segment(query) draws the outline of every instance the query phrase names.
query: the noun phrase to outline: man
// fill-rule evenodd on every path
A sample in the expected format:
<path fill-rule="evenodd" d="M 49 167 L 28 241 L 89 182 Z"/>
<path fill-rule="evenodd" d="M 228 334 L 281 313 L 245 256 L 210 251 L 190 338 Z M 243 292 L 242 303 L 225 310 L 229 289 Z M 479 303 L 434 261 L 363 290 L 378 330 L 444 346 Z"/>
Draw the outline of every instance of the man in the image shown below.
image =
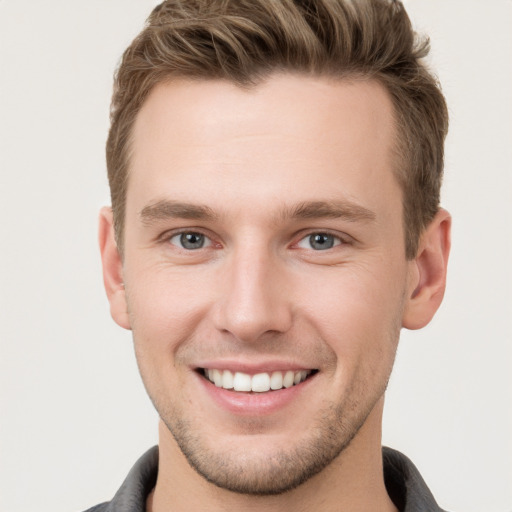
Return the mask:
<path fill-rule="evenodd" d="M 160 416 L 159 445 L 141 457 L 112 501 L 90 509 L 96 511 L 273 510 L 427 511 L 440 510 L 414 466 L 405 456 L 380 446 L 383 403 L 401 328 L 418 329 L 430 322 L 444 295 L 451 218 L 438 204 L 448 115 L 442 93 L 419 59 L 427 53 L 427 43 L 416 41 L 402 4 L 388 1 L 232 1 L 170 0 L 155 8 L 146 26 L 125 53 L 116 78 L 106 156 L 113 204 L 100 215 L 100 241 L 105 285 L 114 321 L 133 332 L 136 356 L 144 384 Z"/>

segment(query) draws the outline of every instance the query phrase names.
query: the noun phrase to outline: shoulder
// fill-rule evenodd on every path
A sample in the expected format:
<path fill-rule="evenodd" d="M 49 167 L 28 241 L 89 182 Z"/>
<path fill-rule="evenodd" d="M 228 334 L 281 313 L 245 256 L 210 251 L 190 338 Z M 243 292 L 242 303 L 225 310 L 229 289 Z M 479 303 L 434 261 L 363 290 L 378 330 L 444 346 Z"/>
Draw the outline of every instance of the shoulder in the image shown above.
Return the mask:
<path fill-rule="evenodd" d="M 132 468 L 121 486 L 111 501 L 102 503 L 86 510 L 83 512 L 144 512 L 146 507 L 146 501 L 147 497 L 152 490 L 156 482 L 158 467 L 158 447 L 155 446 L 146 452 L 135 464 Z"/>
<path fill-rule="evenodd" d="M 109 504 L 109 502 L 105 502 L 94 506 L 84 511 L 85 512 L 107 512 Z"/>
<path fill-rule="evenodd" d="M 446 512 L 439 507 L 425 482 L 416 467 L 409 458 L 397 451 L 383 446 L 383 464 L 385 484 L 389 495 L 397 508 L 402 512 Z"/>

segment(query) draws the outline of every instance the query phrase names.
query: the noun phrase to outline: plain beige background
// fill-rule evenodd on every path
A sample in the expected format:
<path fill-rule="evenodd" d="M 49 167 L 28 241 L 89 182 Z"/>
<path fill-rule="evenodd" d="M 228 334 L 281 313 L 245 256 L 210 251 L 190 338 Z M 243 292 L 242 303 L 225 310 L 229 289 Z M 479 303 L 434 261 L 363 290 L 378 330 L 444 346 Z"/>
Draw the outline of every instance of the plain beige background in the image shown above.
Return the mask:
<path fill-rule="evenodd" d="M 0 0 L 0 415 L 0 509 L 11 512 L 73 512 L 111 498 L 137 457 L 157 440 L 157 419 L 138 377 L 129 335 L 111 322 L 102 286 L 96 238 L 97 210 L 109 201 L 104 160 L 112 72 L 121 53 L 141 27 L 155 0 Z M 404 332 L 388 395 L 383 442 L 407 453 L 419 468 L 443 509 L 470 512 L 512 511 L 512 73 L 512 2 L 508 0 L 408 0 L 406 4 L 417 28 L 432 35 L 432 62 L 442 81 L 451 112 L 443 203 L 454 216 L 453 247 L 446 300 L 432 325 L 420 332 Z"/>

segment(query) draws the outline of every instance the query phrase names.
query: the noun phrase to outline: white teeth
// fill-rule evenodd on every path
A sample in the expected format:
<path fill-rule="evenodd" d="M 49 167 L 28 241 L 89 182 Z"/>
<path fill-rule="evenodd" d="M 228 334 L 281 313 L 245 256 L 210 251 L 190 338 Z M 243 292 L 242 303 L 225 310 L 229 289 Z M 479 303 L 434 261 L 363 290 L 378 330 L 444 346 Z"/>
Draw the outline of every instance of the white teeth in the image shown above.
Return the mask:
<path fill-rule="evenodd" d="M 293 386 L 294 382 L 294 372 L 290 371 L 287 371 L 283 378 L 283 385 L 285 388 L 289 388 Z"/>
<path fill-rule="evenodd" d="M 204 374 L 215 386 L 242 392 L 266 392 L 270 390 L 279 390 L 283 388 L 289 388 L 304 381 L 311 372 L 310 370 L 292 371 L 275 371 L 271 373 L 260 373 L 252 376 L 242 372 L 233 373 L 229 370 L 205 369 Z"/>
<path fill-rule="evenodd" d="M 233 389 L 234 385 L 234 378 L 233 374 L 229 370 L 225 370 L 223 373 L 222 383 L 222 387 L 226 389 Z"/>
<path fill-rule="evenodd" d="M 219 370 L 215 369 L 213 371 L 213 380 L 216 386 L 218 387 L 222 387 L 223 375 Z"/>
<path fill-rule="evenodd" d="M 283 386 L 283 376 L 281 372 L 273 372 L 270 378 L 270 388 L 273 390 L 278 390 L 282 388 Z"/>
<path fill-rule="evenodd" d="M 268 373 L 261 373 L 253 376 L 252 379 L 252 391 L 257 392 L 264 392 L 269 391 L 270 387 L 270 377 Z"/>
<path fill-rule="evenodd" d="M 239 372 L 236 372 L 234 376 L 233 385 L 235 391 L 251 391 L 252 387 L 252 380 L 250 375 Z"/>

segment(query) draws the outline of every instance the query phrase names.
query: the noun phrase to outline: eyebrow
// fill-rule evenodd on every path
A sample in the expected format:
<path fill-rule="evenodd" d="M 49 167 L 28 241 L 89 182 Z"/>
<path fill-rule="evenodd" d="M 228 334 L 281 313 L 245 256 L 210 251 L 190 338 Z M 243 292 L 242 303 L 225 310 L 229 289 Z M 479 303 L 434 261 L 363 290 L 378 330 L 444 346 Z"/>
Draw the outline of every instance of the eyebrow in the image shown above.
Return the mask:
<path fill-rule="evenodd" d="M 302 220 L 327 218 L 336 219 L 340 218 L 354 222 L 372 222 L 377 218 L 374 212 L 362 206 L 347 200 L 337 200 L 335 201 L 306 201 L 290 207 L 285 207 L 275 219 L 287 220 L 285 219 Z M 140 213 L 141 220 L 144 224 L 148 225 L 155 221 L 170 219 L 174 218 L 207 221 L 214 221 L 220 217 L 209 207 L 204 205 L 187 203 L 170 200 L 160 200 L 143 208 Z"/>
<path fill-rule="evenodd" d="M 144 224 L 150 224 L 154 221 L 164 220 L 174 218 L 209 221 L 217 219 L 218 215 L 210 208 L 206 206 L 180 202 L 169 200 L 161 200 L 157 202 L 146 206 L 140 211 L 140 218 Z"/>
<path fill-rule="evenodd" d="M 375 221 L 376 217 L 374 212 L 362 206 L 347 200 L 336 200 L 334 201 L 317 201 L 303 202 L 296 205 L 290 209 L 287 208 L 283 213 L 283 217 L 301 220 L 327 218 L 336 219 L 341 218 L 349 221 L 370 222 Z"/>

